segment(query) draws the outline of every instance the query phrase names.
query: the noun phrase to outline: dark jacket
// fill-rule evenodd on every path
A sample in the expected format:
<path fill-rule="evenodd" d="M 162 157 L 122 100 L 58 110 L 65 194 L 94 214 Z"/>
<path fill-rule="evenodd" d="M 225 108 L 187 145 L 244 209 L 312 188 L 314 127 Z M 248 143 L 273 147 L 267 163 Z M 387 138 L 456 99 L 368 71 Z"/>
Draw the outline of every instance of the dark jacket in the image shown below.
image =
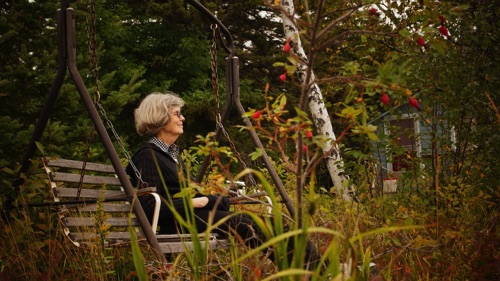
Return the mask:
<path fill-rule="evenodd" d="M 133 156 L 132 161 L 141 175 L 142 180 L 148 184 L 148 187 L 156 187 L 159 195 L 163 197 L 167 202 L 171 202 L 177 212 L 184 214 L 185 210 L 182 198 L 174 198 L 174 195 L 180 192 L 182 187 L 186 187 L 188 182 L 181 182 L 179 176 L 179 172 L 182 171 L 183 179 L 192 179 L 186 172 L 184 165 L 178 163 L 168 154 L 152 143 L 147 142 L 143 144 Z M 151 221 L 154 209 L 154 198 L 151 196 L 141 196 L 139 199 L 148 219 Z M 217 208 L 229 209 L 229 201 L 227 197 L 222 200 L 217 201 L 218 196 L 214 195 L 206 195 L 196 194 L 195 197 L 202 196 L 208 196 L 209 202 L 203 209 L 212 209 L 216 203 L 224 205 Z M 126 170 L 131 180 L 133 186 L 138 187 L 138 180 L 134 170 L 129 163 Z M 173 219 L 173 215 L 166 205 L 162 204 L 160 215 L 160 219 Z M 179 156 L 179 162 L 182 162 Z"/>

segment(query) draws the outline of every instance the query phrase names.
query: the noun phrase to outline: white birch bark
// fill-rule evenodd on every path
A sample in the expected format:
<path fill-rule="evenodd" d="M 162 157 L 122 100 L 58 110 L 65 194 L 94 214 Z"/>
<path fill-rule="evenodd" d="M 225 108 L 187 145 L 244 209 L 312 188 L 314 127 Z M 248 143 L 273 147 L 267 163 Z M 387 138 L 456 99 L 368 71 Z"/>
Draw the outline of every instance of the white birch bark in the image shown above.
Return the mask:
<path fill-rule="evenodd" d="M 315 75 L 311 68 L 310 80 L 305 82 L 308 69 L 307 64 L 308 60 L 300 40 L 299 31 L 296 25 L 293 21 L 293 17 L 287 15 L 294 15 L 294 5 L 293 0 L 281 0 L 280 4 L 283 11 L 281 15 L 283 22 L 285 35 L 291 47 L 291 52 L 298 56 L 299 60 L 296 73 L 299 81 L 302 85 L 311 85 L 307 92 L 312 121 L 313 121 L 318 135 L 325 135 L 330 138 L 323 150 L 324 153 L 329 152 L 326 158 L 326 162 L 329 173 L 338 194 L 345 200 L 349 201 L 353 199 L 352 187 L 348 186 L 348 177 L 343 168 L 344 163 L 341 156 L 339 147 L 336 141 L 336 137 L 333 131 L 333 127 L 324 103 L 321 91 L 317 83 L 309 83 L 309 81 L 315 81 Z"/>

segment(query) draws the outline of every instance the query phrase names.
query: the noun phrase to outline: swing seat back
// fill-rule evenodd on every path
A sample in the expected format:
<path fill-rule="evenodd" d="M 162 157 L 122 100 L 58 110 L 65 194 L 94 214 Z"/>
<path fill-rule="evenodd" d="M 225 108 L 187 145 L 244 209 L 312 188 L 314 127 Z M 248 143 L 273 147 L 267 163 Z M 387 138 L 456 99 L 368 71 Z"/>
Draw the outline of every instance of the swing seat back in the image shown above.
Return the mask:
<path fill-rule="evenodd" d="M 124 246 L 130 243 L 130 226 L 140 242 L 146 241 L 134 213 L 131 202 L 134 198 L 128 198 L 124 191 L 112 165 L 63 159 L 44 157 L 42 161 L 49 180 L 49 185 L 62 227 L 65 234 L 74 245 L 84 248 L 89 248 L 96 245 L 109 246 Z M 192 250 L 194 242 L 189 234 L 172 234 L 170 235 L 155 235 L 163 253 L 175 253 Z M 201 234 L 198 243 L 210 249 L 226 248 L 230 245 L 228 239 L 220 239 L 214 234 L 205 235 Z M 155 213 L 152 224 L 153 232 L 155 232 L 158 221 L 159 209 L 161 201 L 154 187 L 137 190 L 137 196 L 148 194 L 154 195 L 156 200 Z"/>

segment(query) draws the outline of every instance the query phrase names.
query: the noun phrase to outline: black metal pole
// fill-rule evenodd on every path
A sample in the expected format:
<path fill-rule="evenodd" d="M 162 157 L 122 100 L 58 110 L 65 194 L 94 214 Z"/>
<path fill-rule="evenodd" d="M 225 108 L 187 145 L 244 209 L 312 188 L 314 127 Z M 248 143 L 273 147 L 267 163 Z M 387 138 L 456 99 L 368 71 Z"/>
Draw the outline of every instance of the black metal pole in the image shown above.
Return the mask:
<path fill-rule="evenodd" d="M 227 42 L 223 41 L 222 38 L 219 38 L 224 48 L 231 58 L 234 53 L 234 47 L 233 40 L 231 34 L 227 28 L 218 20 L 216 16 L 211 13 L 208 9 L 197 1 L 195 0 L 187 0 L 190 4 L 205 15 L 212 23 L 217 24 L 217 25 L 221 31 L 225 34 L 226 38 L 225 38 Z"/>
<path fill-rule="evenodd" d="M 86 107 L 90 117 L 105 149 L 126 194 L 130 199 L 136 195 L 134 189 L 121 163 L 115 148 L 92 100 L 89 95 L 82 79 L 76 67 L 76 50 L 75 27 L 75 11 L 71 8 L 66 9 L 66 31 L 68 62 L 68 69 L 78 91 Z M 147 240 L 152 247 L 156 249 L 156 254 L 160 261 L 167 262 L 166 259 L 162 254 L 161 248 L 141 205 L 138 200 L 133 200 L 133 208 L 134 212 Z"/>
<path fill-rule="evenodd" d="M 263 153 L 262 155 L 262 159 L 279 193 L 282 198 L 285 205 L 291 217 L 295 217 L 295 209 L 293 203 L 285 189 L 271 161 L 264 148 L 262 143 L 255 130 L 248 130 L 251 138 L 256 147 L 260 149 Z M 230 72 L 233 76 L 231 80 L 233 81 L 232 90 L 234 103 L 238 112 L 243 116 L 245 110 L 242 105 L 240 100 L 239 77 L 239 61 L 237 57 L 233 57 L 231 61 L 231 65 L 232 70 Z M 243 117 L 243 121 L 248 128 L 252 127 L 252 124 L 248 118 Z"/>
<path fill-rule="evenodd" d="M 17 189 L 23 182 L 21 175 L 27 172 L 30 166 L 30 159 L 34 156 L 36 149 L 36 142 L 40 141 L 47 124 L 50 117 L 50 114 L 54 106 L 63 83 L 66 73 L 66 52 L 64 36 L 65 36 L 65 13 L 58 9 L 57 14 L 58 45 L 58 53 L 57 60 L 59 64 L 57 74 L 52 85 L 47 99 L 45 103 L 31 138 L 29 142 L 27 150 L 22 160 L 20 168 L 13 188 Z"/>
<path fill-rule="evenodd" d="M 229 54 L 226 67 L 226 93 L 227 103 L 220 121 L 223 125 L 227 118 L 230 107 L 234 104 L 242 116 L 245 112 L 240 100 L 239 75 L 239 59 L 234 56 L 234 48 L 232 36 L 229 31 L 208 9 L 198 2 L 194 0 L 186 0 L 201 12 L 220 28 L 225 35 L 228 44 L 222 40 L 221 41 L 224 47 Z M 291 216 L 294 217 L 295 211 L 293 204 L 269 158 L 260 140 L 255 131 L 249 130 L 250 137 L 255 145 L 263 151 L 262 159 L 287 208 Z M 197 176 L 197 180 L 201 181 L 203 175 L 209 164 L 211 157 L 207 156 L 202 164 L 201 168 Z M 251 127 L 251 123 L 247 118 L 243 118 L 246 126 Z M 218 139 L 221 129 L 217 127 L 215 138 Z"/>

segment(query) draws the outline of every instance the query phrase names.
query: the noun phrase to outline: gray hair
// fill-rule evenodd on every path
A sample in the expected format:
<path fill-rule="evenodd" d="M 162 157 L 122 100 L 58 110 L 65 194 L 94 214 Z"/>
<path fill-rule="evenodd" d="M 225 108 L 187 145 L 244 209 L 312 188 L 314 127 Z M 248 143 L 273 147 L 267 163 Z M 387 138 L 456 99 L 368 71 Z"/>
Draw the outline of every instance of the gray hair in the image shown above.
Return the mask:
<path fill-rule="evenodd" d="M 170 110 L 174 107 L 181 107 L 185 104 L 183 100 L 174 93 L 170 92 L 166 93 L 154 92 L 144 98 L 141 102 L 139 106 L 134 112 L 136 132 L 141 136 L 152 136 L 159 132 L 161 128 L 165 126 L 170 119 Z"/>

